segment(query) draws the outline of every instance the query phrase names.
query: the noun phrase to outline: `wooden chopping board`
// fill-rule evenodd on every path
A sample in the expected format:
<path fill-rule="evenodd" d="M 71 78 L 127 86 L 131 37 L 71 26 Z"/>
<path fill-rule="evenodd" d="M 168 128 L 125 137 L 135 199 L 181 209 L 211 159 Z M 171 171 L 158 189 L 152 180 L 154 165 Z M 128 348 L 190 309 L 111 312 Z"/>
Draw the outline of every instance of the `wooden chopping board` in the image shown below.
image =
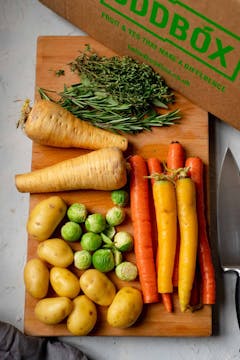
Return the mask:
<path fill-rule="evenodd" d="M 176 103 L 171 109 L 180 108 L 183 116 L 179 123 L 171 127 L 155 129 L 151 132 L 146 132 L 132 136 L 128 136 L 129 142 L 129 148 L 125 155 L 140 154 L 144 157 L 157 156 L 163 161 L 166 157 L 168 145 L 172 141 L 180 141 L 186 150 L 186 156 L 200 156 L 205 164 L 206 176 L 207 180 L 209 155 L 208 138 L 208 114 L 181 95 L 176 92 Z M 166 312 L 161 302 L 145 306 L 141 317 L 134 326 L 127 329 L 116 329 L 109 326 L 106 321 L 106 307 L 98 307 L 98 321 L 90 336 L 210 336 L 212 331 L 212 306 L 204 306 L 200 311 L 181 313 L 179 308 L 177 295 L 175 292 L 173 297 L 174 307 L 174 312 L 170 314 Z M 84 49 L 85 44 L 89 44 L 100 55 L 113 56 L 113 52 L 89 37 L 39 37 L 37 44 L 36 82 L 36 98 L 40 98 L 37 91 L 38 87 L 55 90 L 62 90 L 64 84 L 69 85 L 79 81 L 77 75 L 72 73 L 67 64 L 79 55 L 79 51 Z M 64 323 L 54 326 L 44 325 L 34 317 L 34 308 L 37 301 L 26 293 L 25 304 L 24 330 L 26 334 L 41 336 L 71 336 Z M 112 205 L 109 192 L 97 191 L 76 191 L 74 192 L 66 192 L 59 194 L 69 205 L 74 202 L 84 202 L 90 212 L 100 212 L 104 214 Z M 35 170 L 78 155 L 87 151 L 80 149 L 62 149 L 43 146 L 33 143 L 32 152 L 32 169 Z M 27 259 L 36 258 L 37 241 L 29 237 Z M 52 194 L 31 194 L 30 199 L 30 210 L 41 200 Z M 132 232 L 130 208 L 127 208 L 127 219 L 120 229 Z M 116 279 L 113 273 L 109 275 L 118 288 L 127 284 Z M 60 69 L 65 69 L 65 76 L 56 77 L 55 72 Z M 139 287 L 139 283 L 135 281 L 129 285 Z M 80 249 L 79 244 L 73 244 L 74 250 Z M 129 254 L 128 258 L 134 260 L 134 254 Z M 55 235 L 59 235 L 59 228 Z"/>

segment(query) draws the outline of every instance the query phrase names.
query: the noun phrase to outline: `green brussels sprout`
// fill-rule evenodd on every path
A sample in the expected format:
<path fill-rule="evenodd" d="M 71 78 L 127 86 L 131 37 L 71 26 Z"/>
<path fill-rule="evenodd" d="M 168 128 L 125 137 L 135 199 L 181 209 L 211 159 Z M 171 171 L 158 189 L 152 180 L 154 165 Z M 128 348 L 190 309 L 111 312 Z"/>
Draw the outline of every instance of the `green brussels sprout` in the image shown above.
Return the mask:
<path fill-rule="evenodd" d="M 112 240 L 103 233 L 101 233 L 101 237 L 103 241 L 105 244 L 102 246 L 105 248 L 113 248 L 114 244 L 113 244 Z"/>
<path fill-rule="evenodd" d="M 129 195 L 127 191 L 121 189 L 119 190 L 115 190 L 111 192 L 111 199 L 115 206 L 116 205 L 117 205 L 121 207 L 125 207 L 128 203 L 129 199 Z"/>
<path fill-rule="evenodd" d="M 87 232 L 83 234 L 81 238 L 80 243 L 82 247 L 82 249 L 89 251 L 94 251 L 101 247 L 102 243 L 102 238 L 99 234 L 91 232 Z"/>
<path fill-rule="evenodd" d="M 74 203 L 69 207 L 67 211 L 67 215 L 69 220 L 78 223 L 84 223 L 86 219 L 87 215 L 87 210 L 85 205 L 80 203 Z"/>
<path fill-rule="evenodd" d="M 82 234 L 82 230 L 81 226 L 77 223 L 70 221 L 69 221 L 62 226 L 61 231 L 61 235 L 64 240 L 72 242 L 79 240 Z"/>
<path fill-rule="evenodd" d="M 119 265 L 122 261 L 122 257 L 123 259 L 122 255 L 121 251 L 120 251 L 114 247 L 113 246 L 112 250 L 114 257 L 115 266 Z"/>
<path fill-rule="evenodd" d="M 113 240 L 114 245 L 118 250 L 123 252 L 126 251 L 131 251 L 133 248 L 133 239 L 132 235 L 128 232 L 124 231 L 118 231 L 114 237 L 114 242 Z"/>
<path fill-rule="evenodd" d="M 99 249 L 95 251 L 92 256 L 92 263 L 95 269 L 105 273 L 110 271 L 115 267 L 115 263 L 113 254 L 111 250 L 109 249 Z"/>
<path fill-rule="evenodd" d="M 104 216 L 102 214 L 98 213 L 95 213 L 88 216 L 85 222 L 86 231 L 96 233 L 100 233 L 104 231 L 106 227 L 106 220 Z"/>
<path fill-rule="evenodd" d="M 107 236 L 109 239 L 113 239 L 114 235 L 116 234 L 116 230 L 114 226 L 107 225 L 106 229 L 103 231 L 103 234 Z"/>
<path fill-rule="evenodd" d="M 111 226 L 115 226 L 119 225 L 124 221 L 125 217 L 125 212 L 123 208 L 116 206 L 108 210 L 106 216 L 107 223 Z"/>
<path fill-rule="evenodd" d="M 85 250 L 79 250 L 81 251 L 76 251 L 74 254 L 74 266 L 80 270 L 84 270 L 88 269 L 91 265 L 92 261 L 92 257 L 89 251 Z"/>
<path fill-rule="evenodd" d="M 116 275 L 120 280 L 127 281 L 132 281 L 136 279 L 137 278 L 138 272 L 137 266 L 133 263 L 128 261 L 125 261 L 116 266 L 115 271 Z"/>

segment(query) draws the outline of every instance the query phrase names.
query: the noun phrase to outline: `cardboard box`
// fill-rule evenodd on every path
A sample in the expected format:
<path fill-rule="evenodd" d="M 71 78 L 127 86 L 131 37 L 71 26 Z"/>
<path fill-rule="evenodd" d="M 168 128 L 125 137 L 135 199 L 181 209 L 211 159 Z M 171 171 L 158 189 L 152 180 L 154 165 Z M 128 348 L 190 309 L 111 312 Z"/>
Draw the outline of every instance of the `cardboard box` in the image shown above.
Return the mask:
<path fill-rule="evenodd" d="M 210 2 L 206 1 L 176 0 L 62 0 L 39 0 L 45 5 L 80 28 L 86 33 L 121 55 L 128 55 L 149 64 L 165 78 L 169 86 L 180 92 L 189 99 L 234 127 L 240 130 L 240 40 L 239 31 L 240 9 L 240 0 L 217 0 Z"/>

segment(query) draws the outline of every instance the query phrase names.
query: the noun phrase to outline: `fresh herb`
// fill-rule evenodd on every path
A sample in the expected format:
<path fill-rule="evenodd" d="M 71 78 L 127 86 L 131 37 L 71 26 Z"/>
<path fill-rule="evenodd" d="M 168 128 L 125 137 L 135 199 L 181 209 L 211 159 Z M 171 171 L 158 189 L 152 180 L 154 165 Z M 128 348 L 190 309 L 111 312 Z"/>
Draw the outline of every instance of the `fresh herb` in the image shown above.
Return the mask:
<path fill-rule="evenodd" d="M 63 76 L 65 75 L 65 71 L 62 69 L 57 70 L 55 71 L 55 75 L 58 77 Z"/>
<path fill-rule="evenodd" d="M 71 70 L 78 73 L 82 81 L 69 87 L 65 86 L 63 91 L 58 94 L 60 98 L 57 102 L 77 117 L 90 122 L 99 127 L 115 131 L 130 133 L 136 133 L 146 130 L 150 130 L 154 126 L 166 126 L 174 124 L 175 120 L 180 119 L 179 110 L 167 112 L 160 114 L 158 108 L 168 109 L 168 104 L 174 103 L 174 95 L 165 82 L 163 78 L 148 65 L 137 61 L 127 56 L 123 57 L 114 56 L 109 58 L 92 53 L 90 47 L 86 45 L 86 50 L 70 64 Z M 51 100 L 45 89 L 39 89 L 42 98 Z"/>

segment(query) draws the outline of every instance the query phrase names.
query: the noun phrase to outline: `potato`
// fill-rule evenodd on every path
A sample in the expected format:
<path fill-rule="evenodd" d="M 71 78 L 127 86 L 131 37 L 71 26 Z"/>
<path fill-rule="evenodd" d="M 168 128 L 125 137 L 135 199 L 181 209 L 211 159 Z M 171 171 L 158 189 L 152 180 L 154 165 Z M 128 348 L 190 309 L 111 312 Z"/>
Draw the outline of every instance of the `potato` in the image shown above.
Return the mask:
<path fill-rule="evenodd" d="M 107 322 L 113 327 L 122 328 L 126 328 L 132 326 L 136 321 L 142 312 L 143 304 L 142 296 L 141 292 L 137 289 L 129 286 L 125 286 L 119 290 L 114 298 L 112 303 L 109 307 L 107 313 Z"/>
<path fill-rule="evenodd" d="M 87 335 L 94 327 L 96 323 L 97 319 L 97 312 L 95 304 L 85 295 L 80 295 L 73 300 L 73 309 L 67 320 L 67 327 L 70 332 L 75 335 L 80 336 Z"/>
<path fill-rule="evenodd" d="M 56 238 L 52 238 L 54 239 L 49 239 L 41 242 L 38 244 L 37 251 L 38 256 L 43 260 L 54 266 L 66 268 L 67 267 L 73 262 L 73 251 L 71 247 L 64 240 Z"/>
<path fill-rule="evenodd" d="M 50 282 L 52 286 L 52 287 L 58 296 L 65 296 L 70 298 L 74 298 L 75 297 L 79 294 L 80 290 L 80 285 L 78 277 L 69 270 L 65 268 L 57 267 L 52 267 L 50 271 Z"/>
<path fill-rule="evenodd" d="M 33 209 L 30 213 L 27 223 L 27 232 L 34 238 L 39 241 L 45 240 L 49 238 L 52 234 L 65 215 L 67 210 L 67 206 L 63 200 L 58 196 L 53 196 L 39 202 Z"/>
<path fill-rule="evenodd" d="M 24 280 L 26 291 L 34 297 L 40 299 L 46 296 L 48 291 L 49 283 L 49 271 L 46 265 L 42 260 L 37 258 L 33 258 L 27 262 L 24 268 Z"/>
<path fill-rule="evenodd" d="M 65 297 L 56 297 L 52 298 L 46 298 L 39 300 L 35 307 L 34 312 L 37 319 L 43 323 L 52 325 L 60 323 L 63 320 L 69 315 L 72 310 L 73 306 L 72 302 L 69 298 Z"/>
<path fill-rule="evenodd" d="M 95 269 L 88 269 L 81 275 L 80 280 L 80 286 L 83 292 L 94 302 L 99 305 L 107 306 L 111 304 L 116 293 L 116 290 L 114 285 L 108 277 L 103 273 Z"/>

